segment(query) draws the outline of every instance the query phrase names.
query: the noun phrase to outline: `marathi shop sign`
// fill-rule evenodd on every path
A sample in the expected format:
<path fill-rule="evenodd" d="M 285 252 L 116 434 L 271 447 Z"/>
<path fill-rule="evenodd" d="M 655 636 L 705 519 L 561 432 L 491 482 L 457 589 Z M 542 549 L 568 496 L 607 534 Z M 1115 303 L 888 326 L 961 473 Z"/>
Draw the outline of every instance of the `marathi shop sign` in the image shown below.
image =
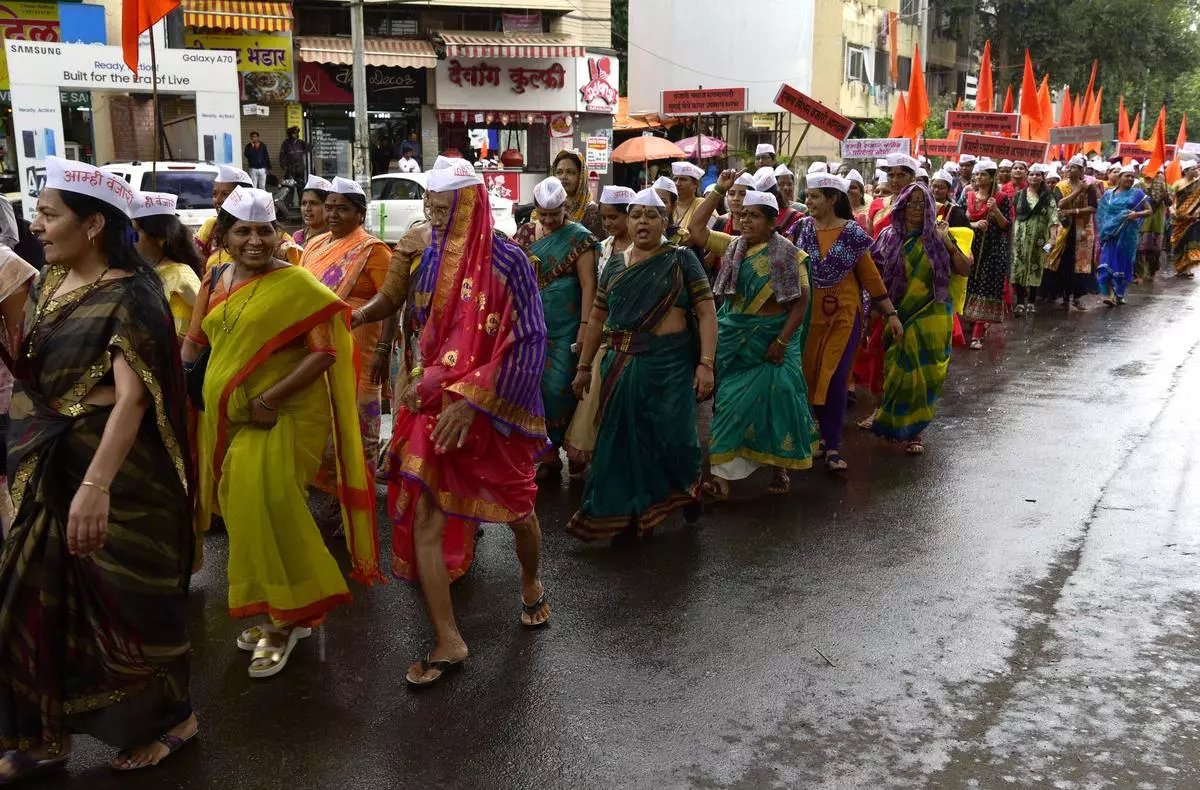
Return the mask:
<path fill-rule="evenodd" d="M 368 102 L 373 109 L 396 110 L 424 104 L 426 95 L 426 81 L 423 69 L 367 66 L 366 75 Z M 351 65 L 322 64 L 300 61 L 298 74 L 299 98 L 302 102 L 337 104 L 353 104 L 353 75 Z"/>
<path fill-rule="evenodd" d="M 619 100 L 618 79 L 619 62 L 607 56 L 590 56 L 581 60 L 577 73 L 578 90 L 580 95 L 580 110 L 586 112 L 616 114 Z"/>
<path fill-rule="evenodd" d="M 289 33 L 275 34 L 216 34 L 194 32 L 186 34 L 187 49 L 228 50 L 236 53 L 237 67 L 243 88 L 243 97 L 246 101 L 266 103 L 292 100 L 295 96 L 295 87 L 293 77 L 293 56 L 292 37 Z"/>
<path fill-rule="evenodd" d="M 442 109 L 467 109 L 553 111 L 576 111 L 578 103 L 576 97 L 576 64 L 574 59 L 537 59 L 503 60 L 453 58 L 438 62 L 436 69 L 436 91 L 438 107 Z"/>
<path fill-rule="evenodd" d="M 0 37 L 4 40 L 21 40 L 45 42 L 56 42 L 61 40 L 61 28 L 57 3 L 35 2 L 0 2 Z M 9 74 L 4 48 L 0 45 L 0 90 L 8 90 L 10 86 Z"/>

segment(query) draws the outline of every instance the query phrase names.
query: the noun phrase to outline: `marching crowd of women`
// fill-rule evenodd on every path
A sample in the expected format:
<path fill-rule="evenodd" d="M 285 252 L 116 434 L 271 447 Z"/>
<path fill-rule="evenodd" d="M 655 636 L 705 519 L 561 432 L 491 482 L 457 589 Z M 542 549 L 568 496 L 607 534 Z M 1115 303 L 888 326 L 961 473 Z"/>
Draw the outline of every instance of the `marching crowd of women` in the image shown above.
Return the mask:
<path fill-rule="evenodd" d="M 1174 190 L 1151 178 L 1138 189 L 1136 169 L 1072 159 L 1065 168 L 964 158 L 931 175 L 911 156 L 890 155 L 868 185 L 857 170 L 816 163 L 802 179 L 765 156 L 755 173 L 727 171 L 703 194 L 700 169 L 685 162 L 643 191 L 608 186 L 592 201 L 578 152 L 563 151 L 535 192 L 536 213 L 512 240 L 495 231 L 486 188 L 469 162 L 441 157 L 428 176 L 425 218 L 391 250 L 365 228 L 366 194 L 353 180 L 310 178 L 302 194 L 303 231 L 281 233 L 271 197 L 239 170 L 223 166 L 212 191 L 216 215 L 192 237 L 175 216 L 175 195 L 133 192 L 120 177 L 51 156 L 32 228 L 46 248 L 43 272 L 0 249 L 1 380 L 10 500 L 0 512 L 6 534 L 0 568 L 0 785 L 57 768 L 68 760 L 72 734 L 87 733 L 117 748 L 114 770 L 156 766 L 200 731 L 188 694 L 187 590 L 191 573 L 203 564 L 203 535 L 217 522 L 228 532 L 228 604 L 231 617 L 256 619 L 236 639 L 254 679 L 280 673 L 297 645 L 352 596 L 321 522 L 342 530 L 355 582 L 383 580 L 374 481 L 387 481 L 393 574 L 421 585 L 436 641 L 406 674 L 413 688 L 437 683 L 469 656 L 453 610 L 449 585 L 470 570 L 479 522 L 509 524 L 520 566 L 518 624 L 538 629 L 552 614 L 540 573 L 541 529 L 534 509 L 539 478 L 586 476 L 581 503 L 565 529 L 582 540 L 634 540 L 680 509 L 693 522 L 702 493 L 721 502 L 732 484 L 768 466 L 770 494 L 787 494 L 792 473 L 820 460 L 831 474 L 847 470 L 840 443 L 849 400 L 859 386 L 878 399 L 862 427 L 917 456 L 941 395 L 955 341 L 982 348 L 989 326 L 1051 298 L 1076 307 L 1092 276 L 1107 304 L 1123 304 L 1130 282 L 1155 275 L 1167 232 L 1180 275 L 1200 264 L 1200 191 L 1194 162 Z M 389 401 L 395 424 L 386 448 L 380 446 L 382 406 Z M 701 442 L 697 411 L 712 398 L 711 435 Z"/>

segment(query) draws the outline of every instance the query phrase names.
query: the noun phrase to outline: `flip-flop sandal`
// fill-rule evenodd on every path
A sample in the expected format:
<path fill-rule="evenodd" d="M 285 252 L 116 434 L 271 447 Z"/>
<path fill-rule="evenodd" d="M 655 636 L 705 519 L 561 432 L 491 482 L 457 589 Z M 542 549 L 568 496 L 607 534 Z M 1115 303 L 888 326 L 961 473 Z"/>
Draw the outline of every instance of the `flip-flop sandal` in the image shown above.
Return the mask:
<path fill-rule="evenodd" d="M 532 604 L 526 604 L 522 598 L 521 602 L 521 606 L 523 614 L 528 615 L 531 619 L 539 613 L 543 607 L 547 607 L 548 603 L 546 599 L 546 592 L 544 589 L 537 601 Z M 548 625 L 550 621 L 549 615 L 547 618 L 539 623 L 526 623 L 523 619 L 519 619 L 520 624 L 525 628 L 530 629 L 539 629 Z"/>
<path fill-rule="evenodd" d="M 237 645 L 239 649 L 247 652 L 254 652 L 259 642 L 266 636 L 266 633 L 261 625 L 256 625 L 242 631 L 237 640 Z M 299 639 L 303 639 L 311 636 L 312 630 L 306 627 L 295 628 L 293 632 L 297 634 Z"/>
<path fill-rule="evenodd" d="M 430 680 L 422 681 L 414 681 L 406 673 L 406 681 L 410 689 L 422 689 L 438 684 L 451 672 L 461 670 L 465 662 L 465 658 L 453 661 L 449 660 L 431 660 L 428 655 L 420 661 L 421 673 L 423 675 L 431 670 L 435 670 L 439 673 Z"/>
<path fill-rule="evenodd" d="M 264 645 L 265 639 L 261 641 L 254 651 L 252 657 L 252 665 L 248 670 L 249 677 L 256 679 L 264 679 L 274 676 L 284 669 L 297 642 L 302 638 L 298 633 L 299 629 L 294 629 L 289 633 L 287 643 L 283 648 L 277 648 Z M 253 666 L 254 661 L 265 660 L 270 663 L 260 669 Z"/>
<path fill-rule="evenodd" d="M 10 785 L 22 780 L 41 775 L 65 767 L 69 758 L 69 755 L 47 760 L 37 760 L 22 752 L 14 750 L 4 753 L 3 757 L 9 761 L 14 772 L 10 776 L 0 777 L 0 787 Z"/>
<path fill-rule="evenodd" d="M 857 422 L 856 424 L 859 429 L 868 431 L 872 429 L 873 425 L 873 417 L 867 417 Z"/>
<path fill-rule="evenodd" d="M 839 452 L 835 451 L 831 451 L 826 455 L 825 462 L 827 471 L 834 473 L 842 473 L 848 471 L 848 463 L 841 457 Z"/>
<path fill-rule="evenodd" d="M 785 495 L 790 492 L 790 476 L 774 476 L 767 489 L 768 493 L 774 495 Z"/>
<path fill-rule="evenodd" d="M 715 477 L 703 484 L 703 490 L 708 496 L 716 502 L 727 502 L 730 495 L 728 482 L 721 478 Z"/>
<path fill-rule="evenodd" d="M 182 748 L 199 734 L 199 728 L 185 739 L 166 732 L 155 740 L 168 749 L 167 754 L 154 762 L 122 768 L 113 766 L 113 771 L 126 772 L 140 770 L 157 766 Z M 128 752 L 119 752 L 118 758 L 125 756 L 128 760 Z"/>
<path fill-rule="evenodd" d="M 905 449 L 905 452 L 910 455 L 922 455 L 924 452 L 924 447 L 923 442 L 919 440 L 907 442 Z"/>

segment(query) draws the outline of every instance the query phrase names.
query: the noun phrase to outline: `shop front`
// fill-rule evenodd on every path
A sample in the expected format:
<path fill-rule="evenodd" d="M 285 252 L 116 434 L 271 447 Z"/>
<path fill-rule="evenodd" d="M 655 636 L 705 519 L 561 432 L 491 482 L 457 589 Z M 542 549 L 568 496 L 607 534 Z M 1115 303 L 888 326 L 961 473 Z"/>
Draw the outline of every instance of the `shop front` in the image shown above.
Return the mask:
<path fill-rule="evenodd" d="M 412 147 L 419 159 L 421 154 L 422 107 L 427 104 L 429 71 L 437 60 L 432 46 L 428 41 L 412 39 L 368 39 L 365 47 L 368 118 L 372 174 L 387 172 L 406 147 Z M 347 38 L 300 37 L 299 42 L 298 95 L 302 104 L 307 136 L 311 150 L 313 172 L 328 178 L 335 176 L 352 177 L 354 133 L 353 55 Z"/>
<path fill-rule="evenodd" d="M 549 174 L 554 157 L 565 148 L 588 149 L 589 138 L 611 137 L 612 117 L 617 108 L 617 59 L 587 54 L 581 45 L 560 36 L 465 34 L 441 33 L 448 56 L 438 63 L 436 73 L 436 100 L 438 112 L 438 151 L 458 153 L 478 166 L 492 190 L 519 202 L 529 202 L 534 185 Z M 592 159 L 598 179 L 607 176 L 607 159 L 597 154 Z M 600 148 L 593 139 L 592 151 Z"/>

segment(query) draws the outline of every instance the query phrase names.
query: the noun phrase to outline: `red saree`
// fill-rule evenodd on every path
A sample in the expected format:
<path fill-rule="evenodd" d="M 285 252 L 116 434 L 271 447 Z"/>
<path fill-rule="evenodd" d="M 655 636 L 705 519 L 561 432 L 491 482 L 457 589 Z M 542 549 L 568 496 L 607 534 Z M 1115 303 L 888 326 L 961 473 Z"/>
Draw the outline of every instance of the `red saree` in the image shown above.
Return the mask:
<path fill-rule="evenodd" d="M 478 522 L 512 523 L 532 513 L 537 490 L 534 480 L 534 458 L 548 445 L 539 385 L 545 356 L 546 332 L 534 269 L 520 248 L 495 234 L 486 191 L 478 186 L 456 191 L 446 232 L 436 233 L 416 275 L 412 306 L 422 327 L 418 347 L 424 373 L 417 388 L 422 409 L 416 413 L 399 407 L 388 455 L 389 511 L 393 520 L 393 574 L 410 582 L 417 579 L 413 542 L 413 520 L 420 495 L 427 492 L 446 516 L 444 555 L 451 581 L 463 576 L 471 565 Z M 464 446 L 444 454 L 436 453 L 432 434 L 441 410 L 458 397 L 468 400 L 477 413 Z"/>

